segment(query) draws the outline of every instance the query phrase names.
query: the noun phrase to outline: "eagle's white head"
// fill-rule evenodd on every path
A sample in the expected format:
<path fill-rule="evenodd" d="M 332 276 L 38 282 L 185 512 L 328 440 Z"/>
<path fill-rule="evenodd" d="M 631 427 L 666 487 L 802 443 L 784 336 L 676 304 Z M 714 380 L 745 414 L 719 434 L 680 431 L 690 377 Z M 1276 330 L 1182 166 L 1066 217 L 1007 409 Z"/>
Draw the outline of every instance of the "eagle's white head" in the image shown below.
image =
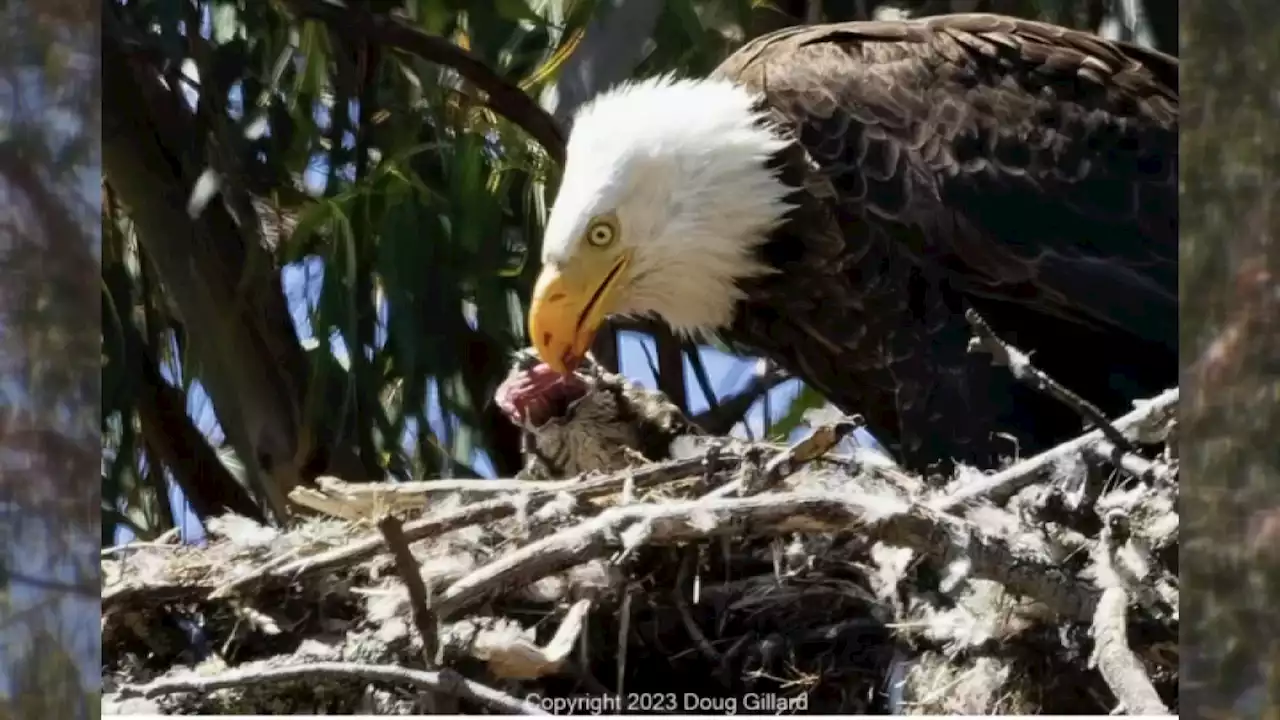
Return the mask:
<path fill-rule="evenodd" d="M 616 87 L 579 110 L 568 141 L 567 162 L 542 244 L 543 269 L 535 290 L 529 318 L 530 337 L 544 362 L 560 372 L 570 372 L 586 353 L 602 321 L 610 315 L 655 315 L 680 334 L 711 334 L 732 322 L 736 302 L 742 297 L 739 281 L 772 272 L 755 252 L 789 207 L 784 200 L 789 190 L 766 165 L 770 157 L 786 142 L 757 115 L 754 97 L 744 88 L 724 80 L 683 80 L 661 77 Z"/>

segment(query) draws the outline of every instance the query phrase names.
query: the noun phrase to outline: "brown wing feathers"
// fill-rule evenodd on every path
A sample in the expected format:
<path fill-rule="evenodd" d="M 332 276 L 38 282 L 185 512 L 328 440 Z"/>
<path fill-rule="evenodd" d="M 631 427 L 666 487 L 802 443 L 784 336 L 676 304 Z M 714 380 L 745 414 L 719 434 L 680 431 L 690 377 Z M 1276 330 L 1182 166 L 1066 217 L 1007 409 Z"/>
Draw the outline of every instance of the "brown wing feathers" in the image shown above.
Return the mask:
<path fill-rule="evenodd" d="M 1081 392 L 1104 394 L 1114 408 L 1139 389 L 1176 381 L 1177 261 L 1177 60 L 1156 52 L 1041 23 L 990 15 L 952 15 L 913 21 L 854 23 L 790 29 L 748 43 L 716 71 L 760 92 L 805 153 L 803 186 L 834 190 L 831 201 L 810 192 L 809 205 L 774 243 L 813 246 L 823 237 L 842 235 L 846 251 L 837 262 L 792 260 L 795 285 L 760 286 L 740 328 L 744 340 L 759 346 L 778 333 L 778 321 L 764 322 L 760 302 L 801 311 L 817 304 L 852 315 L 837 322 L 817 313 L 801 318 L 814 344 L 778 350 L 832 394 L 867 401 L 877 385 L 902 416 L 910 404 L 932 406 L 916 422 L 928 425 L 947 412 L 971 411 L 975 392 L 992 392 L 952 345 L 961 334 L 947 317 L 965 304 L 976 305 L 998 329 L 1049 355 L 1077 355 L 1084 343 L 1099 343 L 1141 359 L 1094 358 L 1092 365 L 1067 356 L 1060 368 Z M 883 365 L 882 374 L 843 372 L 830 347 L 845 347 L 845 367 Z M 960 381 L 915 377 L 911 373 L 960 375 Z M 846 329 L 851 323 L 884 325 L 883 329 Z M 911 363 L 890 356 L 920 354 Z"/>

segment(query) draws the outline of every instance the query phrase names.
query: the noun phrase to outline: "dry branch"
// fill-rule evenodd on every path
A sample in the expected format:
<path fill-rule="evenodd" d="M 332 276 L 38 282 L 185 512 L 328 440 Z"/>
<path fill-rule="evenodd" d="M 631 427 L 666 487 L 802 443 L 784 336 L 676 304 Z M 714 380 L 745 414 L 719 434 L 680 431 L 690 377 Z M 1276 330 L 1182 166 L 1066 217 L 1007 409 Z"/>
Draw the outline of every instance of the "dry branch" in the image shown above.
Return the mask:
<path fill-rule="evenodd" d="M 409 544 L 404 534 L 402 524 L 396 517 L 385 517 L 379 523 L 379 528 L 396 562 L 397 570 L 407 590 L 413 614 L 413 619 L 423 643 L 423 656 L 425 667 L 432 668 L 438 664 L 437 651 L 438 643 L 436 614 L 429 609 L 430 600 L 428 591 L 423 581 L 418 565 L 409 548 Z"/>
<path fill-rule="evenodd" d="M 1018 462 L 1000 471 L 984 477 L 980 480 L 966 485 L 950 495 L 939 499 L 932 506 L 939 511 L 950 511 L 967 502 L 981 498 L 1003 501 L 1022 489 L 1040 481 L 1052 466 L 1066 458 L 1086 452 L 1088 447 L 1104 440 L 1102 430 L 1095 430 L 1077 437 L 1040 454 Z M 1138 408 L 1110 423 L 1118 432 L 1131 434 L 1136 437 L 1148 435 L 1154 427 L 1176 410 L 1179 397 L 1179 389 L 1171 389 L 1152 399 L 1142 403 Z"/>
<path fill-rule="evenodd" d="M 1161 700 L 1143 666 L 1129 645 L 1127 617 L 1129 602 L 1129 594 L 1121 583 L 1119 569 L 1110 566 L 1099 573 L 1107 586 L 1103 591 L 1094 616 L 1092 632 L 1095 640 L 1095 648 L 1091 659 L 1127 713 L 1145 715 L 1169 715 L 1169 709 Z M 1119 546 L 1128 534 L 1126 525 L 1119 516 L 1112 514 L 1103 532 L 1103 565 L 1111 566 L 1118 561 Z M 1119 530 L 1124 527 L 1123 536 Z"/>
<path fill-rule="evenodd" d="M 142 686 L 122 688 L 119 692 L 122 697 L 138 696 L 152 698 L 178 693 L 206 694 L 225 689 L 251 685 L 286 682 L 308 681 L 327 676 L 339 679 L 405 685 L 453 695 L 462 698 L 473 700 L 491 709 L 510 714 L 547 715 L 535 706 L 460 676 L 450 670 L 435 672 L 419 671 L 400 667 L 363 665 L 354 663 L 314 663 L 294 667 L 272 668 L 255 668 L 244 671 L 229 671 L 213 677 L 191 676 L 160 680 Z"/>
<path fill-rule="evenodd" d="M 865 539 L 911 549 L 947 562 L 964 555 L 972 565 L 973 575 L 1000 582 L 1015 592 L 1037 599 L 1058 614 L 1083 619 L 1091 619 L 1096 602 L 1096 590 L 1078 585 L 1047 561 L 966 521 L 918 505 L 887 498 L 841 494 L 769 493 L 741 499 L 706 498 L 693 501 L 623 506 L 610 509 L 598 517 L 511 552 L 452 584 L 441 594 L 435 609 L 444 618 L 470 608 L 489 594 L 504 587 L 522 584 L 612 553 L 630 551 L 634 544 L 673 545 L 723 536 L 777 537 L 797 532 L 810 533 L 856 532 Z"/>
<path fill-rule="evenodd" d="M 442 486 L 460 483 L 512 482 L 530 488 L 528 492 L 465 506 L 454 511 L 406 523 L 403 529 L 407 541 L 411 542 L 470 526 L 505 519 L 522 510 L 532 512 L 555 499 L 561 493 L 583 498 L 591 498 L 619 491 L 627 480 L 642 488 L 683 479 L 698 471 L 712 471 L 717 463 L 727 461 L 730 457 L 692 458 L 653 466 L 630 473 L 549 483 L 510 481 L 438 481 Z M 315 556 L 300 559 L 280 567 L 256 569 L 228 583 L 210 594 L 210 599 L 218 599 L 271 580 L 290 581 L 304 575 L 338 569 L 366 560 L 387 550 L 380 534 L 370 534 L 362 539 Z"/>
<path fill-rule="evenodd" d="M 1028 354 L 999 338 L 981 316 L 973 308 L 965 312 L 966 319 L 973 328 L 977 345 L 992 355 L 994 364 L 1006 367 L 1015 378 L 1035 389 L 1052 397 L 1077 413 L 1089 424 L 1099 429 L 1103 435 L 1118 447 L 1131 452 L 1133 447 L 1127 438 L 1115 428 L 1097 407 L 1061 384 L 1033 365 Z"/>

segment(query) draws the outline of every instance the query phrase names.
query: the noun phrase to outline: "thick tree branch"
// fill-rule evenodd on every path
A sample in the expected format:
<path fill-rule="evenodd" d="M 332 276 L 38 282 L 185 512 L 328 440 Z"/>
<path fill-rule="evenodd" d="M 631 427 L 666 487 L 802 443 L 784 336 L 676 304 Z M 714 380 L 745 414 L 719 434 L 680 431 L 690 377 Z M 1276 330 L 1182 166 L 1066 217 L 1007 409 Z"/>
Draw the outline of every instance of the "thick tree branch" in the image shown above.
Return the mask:
<path fill-rule="evenodd" d="M 1092 618 L 1098 598 L 1097 589 L 1072 580 L 1067 573 L 1031 552 L 966 521 L 916 504 L 867 495 L 828 493 L 771 493 L 745 498 L 710 498 L 694 501 L 617 506 L 579 524 L 524 546 L 472 571 L 442 592 L 433 608 L 440 618 L 447 618 L 471 608 L 498 587 L 526 583 L 567 568 L 641 544 L 679 544 L 721 536 L 739 535 L 748 527 L 754 534 L 781 536 L 797 532 L 838 532 L 856 526 L 866 537 L 892 545 L 911 548 L 944 564 L 965 557 L 975 577 L 996 580 L 1015 593 L 1035 598 L 1055 613 L 1078 619 Z"/>
<path fill-rule="evenodd" d="M 688 413 L 687 385 L 684 369 L 684 354 L 680 341 L 666 327 L 656 327 L 653 333 L 657 355 L 658 370 L 656 380 L 659 390 L 663 393 L 684 413 Z"/>
<path fill-rule="evenodd" d="M 107 12 L 108 28 L 104 35 L 104 78 L 108 101 L 104 109 L 103 155 L 104 175 L 129 210 L 147 258 L 153 263 L 186 326 L 200 330 L 190 334 L 201 376 L 228 435 L 244 459 L 249 478 L 279 517 L 284 514 L 284 493 L 300 482 L 299 469 L 306 459 L 300 438 L 299 411 L 306 384 L 305 362 L 272 266 L 261 247 L 246 243 L 237 221 L 222 202 L 210 202 L 195 216 L 187 211 L 193 190 L 206 168 L 190 149 L 200 146 L 188 113 L 172 90 L 164 86 L 153 68 L 128 53 L 122 25 Z M 254 460 L 273 480 L 263 483 Z M 246 277 L 251 265 L 261 270 Z M 260 261 L 248 262 L 257 253 Z"/>
<path fill-rule="evenodd" d="M 486 95 L 485 105 L 522 128 L 540 144 L 557 163 L 563 163 L 565 156 L 565 139 L 555 120 L 514 83 L 498 75 L 478 57 L 443 38 L 432 36 L 413 27 L 400 18 L 372 13 L 346 4 L 324 0 L 288 0 L 288 6 L 302 18 L 323 21 L 335 34 L 355 33 L 385 45 L 405 51 L 428 61 L 451 68 Z"/>
<path fill-rule="evenodd" d="M 229 511 L 265 523 L 265 516 L 249 494 L 231 474 L 186 412 L 186 396 L 163 379 L 156 361 L 132 327 L 125 331 L 134 350 L 131 354 L 140 364 L 141 383 L 137 407 L 142 434 L 163 465 L 168 468 L 198 517 L 205 518 L 217 516 Z"/>
<path fill-rule="evenodd" d="M 233 670 L 215 676 L 201 677 L 195 673 L 179 678 L 162 678 L 145 685 L 121 688 L 121 697 L 141 697 L 154 698 L 183 692 L 205 694 L 223 689 L 295 681 L 306 682 L 318 679 L 337 679 L 405 686 L 440 693 L 445 693 L 476 703 L 505 714 L 547 714 L 535 706 L 473 681 L 464 678 L 452 671 L 428 672 L 397 667 L 338 662 L 316 662 L 276 668 L 262 667 Z"/>
<path fill-rule="evenodd" d="M 786 373 L 771 371 L 753 378 L 749 385 L 740 392 L 720 401 L 718 405 L 699 414 L 693 418 L 693 422 L 712 435 L 727 435 L 737 423 L 741 421 L 749 409 L 764 395 L 790 378 Z"/>

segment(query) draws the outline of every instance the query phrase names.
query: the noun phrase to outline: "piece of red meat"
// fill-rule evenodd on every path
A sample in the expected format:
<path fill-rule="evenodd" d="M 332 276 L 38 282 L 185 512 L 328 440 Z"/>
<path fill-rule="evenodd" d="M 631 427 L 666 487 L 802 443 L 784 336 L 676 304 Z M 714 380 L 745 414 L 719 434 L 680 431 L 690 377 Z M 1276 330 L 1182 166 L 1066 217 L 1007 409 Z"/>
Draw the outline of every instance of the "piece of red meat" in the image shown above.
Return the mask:
<path fill-rule="evenodd" d="M 569 404 L 583 397 L 588 390 L 584 380 L 575 374 L 564 376 L 557 373 L 543 362 L 531 368 L 515 371 L 495 391 L 495 400 L 502 412 L 515 424 L 523 426 L 527 423 L 539 428 L 550 420 L 564 415 Z"/>

